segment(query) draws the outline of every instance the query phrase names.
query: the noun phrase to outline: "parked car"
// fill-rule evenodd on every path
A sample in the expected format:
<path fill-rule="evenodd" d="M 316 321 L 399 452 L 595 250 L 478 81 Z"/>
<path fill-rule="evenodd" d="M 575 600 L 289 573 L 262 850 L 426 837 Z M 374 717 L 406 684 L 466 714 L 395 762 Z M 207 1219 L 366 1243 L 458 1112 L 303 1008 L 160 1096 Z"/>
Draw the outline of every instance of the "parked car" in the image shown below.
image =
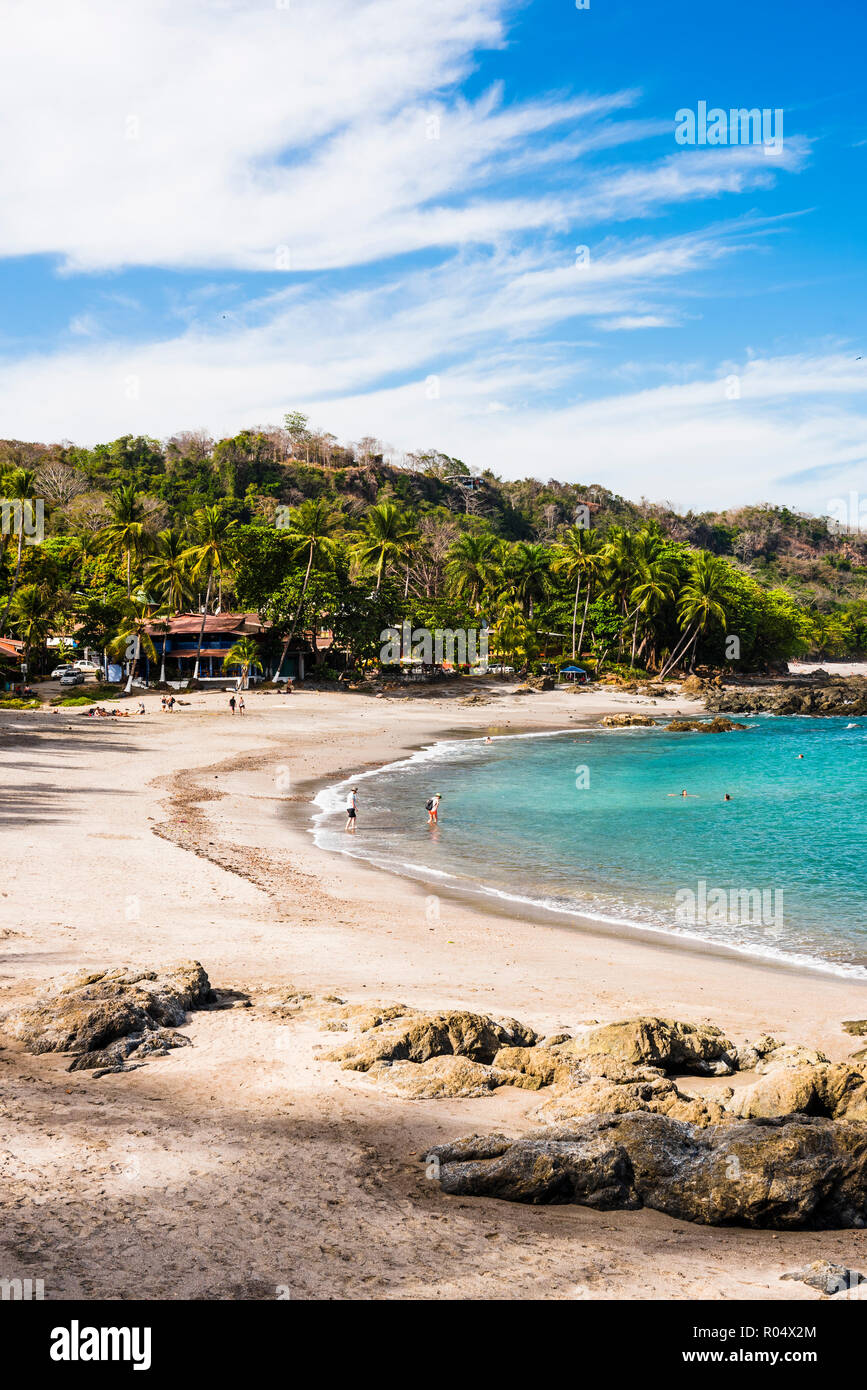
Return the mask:
<path fill-rule="evenodd" d="M 69 686 L 83 684 L 85 680 L 84 673 L 78 670 L 71 669 L 61 676 L 60 681 L 61 686 Z"/>
<path fill-rule="evenodd" d="M 98 674 L 101 668 L 93 662 L 83 659 L 74 662 L 74 669 L 82 672 L 86 674 Z"/>
<path fill-rule="evenodd" d="M 54 668 L 51 673 L 51 679 L 57 679 L 61 678 L 66 674 L 76 669 L 69 663 L 63 663 Z"/>

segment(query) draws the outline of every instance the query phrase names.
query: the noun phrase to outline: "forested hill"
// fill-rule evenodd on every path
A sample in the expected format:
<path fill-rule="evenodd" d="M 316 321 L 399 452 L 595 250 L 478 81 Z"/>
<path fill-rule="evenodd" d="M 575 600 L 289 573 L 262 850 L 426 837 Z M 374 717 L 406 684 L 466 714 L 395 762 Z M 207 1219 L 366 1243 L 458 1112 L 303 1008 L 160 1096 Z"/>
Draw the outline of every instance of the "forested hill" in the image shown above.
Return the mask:
<path fill-rule="evenodd" d="M 625 500 L 598 482 L 572 484 L 532 477 L 504 482 L 491 471 L 475 472 L 462 461 L 432 450 L 391 458 L 377 438 L 341 445 L 332 434 L 310 429 L 302 415 L 289 416 L 290 428 L 271 427 L 247 430 L 216 442 L 203 431 L 185 431 L 165 441 L 129 435 L 89 450 L 73 445 L 0 440 L 0 468 L 20 466 L 39 470 L 50 511 L 51 532 L 96 532 L 108 517 L 111 496 L 118 487 L 131 484 L 149 500 L 160 524 L 176 527 L 202 507 L 220 501 L 237 521 L 273 520 L 278 505 L 296 506 L 306 498 L 323 497 L 358 517 L 372 502 L 390 499 L 422 516 L 449 518 L 453 532 L 487 530 L 508 541 L 550 541 L 574 520 L 577 507 L 587 506 L 594 526 L 603 534 L 613 525 L 632 529 L 653 518 L 671 539 L 729 558 L 766 587 L 782 586 L 809 607 L 828 613 L 841 603 L 867 598 L 867 532 L 841 533 L 829 520 L 770 505 L 740 507 L 725 512 L 679 513 L 662 500 Z M 534 462 L 537 475 L 550 466 Z"/>
<path fill-rule="evenodd" d="M 681 663 L 765 668 L 799 654 L 831 659 L 859 657 L 867 647 L 867 537 L 782 507 L 750 506 L 724 513 L 680 514 L 662 500 L 625 500 L 597 482 L 507 481 L 434 450 L 395 457 L 374 437 L 343 445 L 295 412 L 281 428 L 252 429 L 218 442 L 197 430 L 164 440 L 127 436 L 89 450 L 70 443 L 0 442 L 0 497 L 40 508 L 40 543 L 24 542 L 23 526 L 0 536 L 0 635 L 16 635 L 34 652 L 51 632 L 76 629 L 94 646 L 119 645 L 168 613 L 238 608 L 259 612 L 275 640 L 326 627 L 345 657 L 367 660 L 377 652 L 382 628 L 404 618 L 427 628 L 489 626 L 496 651 L 512 666 L 575 655 L 661 673 Z"/>

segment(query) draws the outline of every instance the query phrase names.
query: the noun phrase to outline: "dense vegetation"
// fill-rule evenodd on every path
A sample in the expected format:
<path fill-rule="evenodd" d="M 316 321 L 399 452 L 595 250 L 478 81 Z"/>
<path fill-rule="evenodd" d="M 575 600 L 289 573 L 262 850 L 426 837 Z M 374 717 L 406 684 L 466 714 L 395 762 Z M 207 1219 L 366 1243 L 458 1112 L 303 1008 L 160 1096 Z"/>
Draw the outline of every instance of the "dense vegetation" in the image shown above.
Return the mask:
<path fill-rule="evenodd" d="M 375 656 L 382 628 L 407 618 L 417 627 L 468 628 L 490 625 L 492 652 L 517 665 L 578 654 L 628 663 L 656 673 L 698 663 L 756 668 L 802 653 L 831 658 L 851 657 L 867 650 L 867 537 L 836 532 L 828 521 L 769 506 L 684 516 L 661 504 L 626 501 L 603 488 L 530 479 L 510 483 L 433 450 L 390 460 L 374 438 L 343 446 L 295 412 L 282 428 L 252 429 L 216 443 L 202 432 L 182 433 L 166 441 L 128 436 L 94 448 L 7 441 L 0 443 L 0 498 L 44 501 L 46 534 L 38 545 L 12 525 L 0 539 L 0 633 L 20 638 L 37 664 L 47 634 L 73 628 L 91 645 L 121 651 L 152 620 L 181 611 L 251 608 L 274 626 L 264 650 L 246 650 L 247 665 L 272 656 L 302 632 L 330 627 L 342 652 L 352 659 Z"/>

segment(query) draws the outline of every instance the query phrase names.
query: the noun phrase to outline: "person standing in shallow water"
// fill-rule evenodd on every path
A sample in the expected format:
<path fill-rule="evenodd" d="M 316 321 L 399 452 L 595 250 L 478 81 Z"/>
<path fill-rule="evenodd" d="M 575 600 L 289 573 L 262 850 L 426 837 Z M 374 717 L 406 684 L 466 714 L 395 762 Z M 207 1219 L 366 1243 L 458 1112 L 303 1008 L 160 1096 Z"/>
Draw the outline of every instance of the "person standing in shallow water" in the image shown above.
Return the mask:
<path fill-rule="evenodd" d="M 426 808 L 428 812 L 428 824 L 438 824 L 438 809 L 442 794 L 436 793 L 426 804 Z"/>
<path fill-rule="evenodd" d="M 347 816 L 347 820 L 345 828 L 346 832 L 355 833 L 357 822 L 357 787 L 352 787 L 348 795 L 346 808 Z"/>

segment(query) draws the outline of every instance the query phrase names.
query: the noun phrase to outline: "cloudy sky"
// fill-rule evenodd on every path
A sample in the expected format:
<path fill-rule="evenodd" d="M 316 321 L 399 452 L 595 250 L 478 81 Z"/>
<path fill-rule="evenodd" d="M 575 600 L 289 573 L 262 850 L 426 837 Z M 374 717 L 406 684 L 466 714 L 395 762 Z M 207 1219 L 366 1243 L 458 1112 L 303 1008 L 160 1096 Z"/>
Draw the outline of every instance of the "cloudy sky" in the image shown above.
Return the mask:
<path fill-rule="evenodd" d="M 716 7 L 663 0 L 532 0 L 320 0 L 4 0 L 0 229 L 0 400 L 3 436 L 93 443 L 133 431 L 159 436 L 202 425 L 218 436 L 300 409 L 344 440 L 375 434 L 396 451 L 434 447 L 501 474 L 601 483 L 626 495 L 703 508 L 770 499 L 819 513 L 852 490 L 867 493 L 867 345 L 864 268 L 867 138 L 862 69 L 867 17 L 859 0 L 730 0 Z M 757 107 L 783 111 L 783 147 L 770 153 L 760 145 L 678 145 L 674 115 L 703 101 L 711 108 Z"/>

